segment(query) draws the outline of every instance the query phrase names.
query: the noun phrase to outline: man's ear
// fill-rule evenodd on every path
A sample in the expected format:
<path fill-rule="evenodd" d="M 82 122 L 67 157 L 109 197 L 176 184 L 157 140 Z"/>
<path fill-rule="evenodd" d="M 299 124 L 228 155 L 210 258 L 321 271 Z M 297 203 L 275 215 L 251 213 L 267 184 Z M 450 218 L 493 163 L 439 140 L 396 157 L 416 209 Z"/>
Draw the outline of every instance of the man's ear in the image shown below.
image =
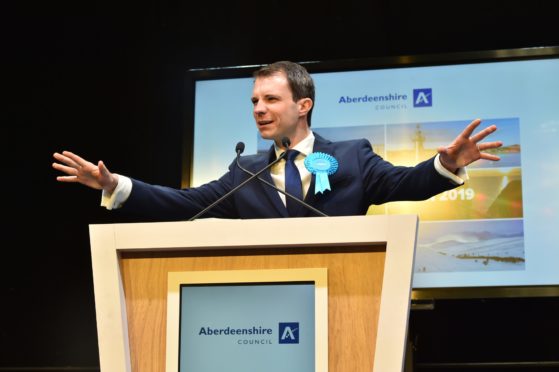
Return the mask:
<path fill-rule="evenodd" d="M 299 107 L 299 116 L 304 116 L 309 113 L 313 105 L 313 103 L 312 99 L 308 98 L 302 98 L 296 103 Z"/>
<path fill-rule="evenodd" d="M 296 103 L 298 103 L 299 111 L 299 116 L 302 116 L 307 115 L 313 106 L 313 102 L 311 98 L 302 98 Z"/>

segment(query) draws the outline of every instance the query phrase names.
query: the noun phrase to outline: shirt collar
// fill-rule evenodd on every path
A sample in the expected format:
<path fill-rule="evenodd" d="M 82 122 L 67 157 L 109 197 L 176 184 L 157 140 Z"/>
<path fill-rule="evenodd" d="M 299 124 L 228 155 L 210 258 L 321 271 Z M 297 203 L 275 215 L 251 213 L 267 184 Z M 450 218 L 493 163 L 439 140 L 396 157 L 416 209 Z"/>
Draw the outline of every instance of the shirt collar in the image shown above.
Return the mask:
<path fill-rule="evenodd" d="M 305 138 L 292 148 L 293 149 L 299 151 L 302 155 L 307 156 L 312 153 L 314 145 L 315 138 L 313 132 L 309 130 L 309 133 Z M 279 157 L 284 150 L 277 146 L 274 141 L 274 146 L 276 157 L 276 158 Z"/>

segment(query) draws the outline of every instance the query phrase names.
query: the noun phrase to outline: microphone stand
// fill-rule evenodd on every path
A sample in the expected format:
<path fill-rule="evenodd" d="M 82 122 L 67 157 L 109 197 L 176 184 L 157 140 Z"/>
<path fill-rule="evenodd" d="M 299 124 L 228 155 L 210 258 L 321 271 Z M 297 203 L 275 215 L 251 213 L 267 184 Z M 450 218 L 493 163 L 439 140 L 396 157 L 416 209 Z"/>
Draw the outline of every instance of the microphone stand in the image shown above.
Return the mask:
<path fill-rule="evenodd" d="M 309 209 L 318 215 L 324 217 L 329 217 L 329 216 L 307 203 L 302 200 L 279 188 L 273 184 L 261 178 L 259 175 L 261 172 L 255 174 L 246 169 L 240 165 L 240 156 L 237 156 L 236 163 L 239 169 L 240 169 L 246 173 L 252 177 L 250 178 L 256 177 L 260 181 L 267 185 L 267 186 L 271 187 L 279 192 L 300 204 Z M 279 157 L 282 157 L 285 152 Z"/>
<path fill-rule="evenodd" d="M 260 178 L 258 176 L 265 171 L 270 168 L 284 158 L 285 158 L 287 152 L 285 150 L 278 158 L 256 173 L 252 174 L 251 172 L 251 177 L 242 182 L 214 202 L 192 217 L 187 221 L 192 221 L 199 217 L 231 195 L 246 184 L 256 178 Z M 237 164 L 239 161 L 240 155 L 243 150 L 237 146 Z"/>

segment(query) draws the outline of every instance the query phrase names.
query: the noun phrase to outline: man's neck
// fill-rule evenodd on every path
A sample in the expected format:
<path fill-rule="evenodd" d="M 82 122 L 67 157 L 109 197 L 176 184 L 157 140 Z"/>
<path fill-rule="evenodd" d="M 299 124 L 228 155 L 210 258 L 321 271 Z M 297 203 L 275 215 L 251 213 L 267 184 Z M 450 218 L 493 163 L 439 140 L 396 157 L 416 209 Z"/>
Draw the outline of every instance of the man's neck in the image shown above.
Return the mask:
<path fill-rule="evenodd" d="M 290 144 L 290 148 L 294 147 L 309 136 L 312 132 L 308 126 L 306 126 L 304 130 L 300 130 L 292 136 L 289 136 Z M 285 149 L 282 143 L 281 142 L 282 139 L 276 139 L 275 142 L 276 147 L 281 149 Z"/>
<path fill-rule="evenodd" d="M 312 153 L 315 139 L 313 132 L 309 130 L 308 136 L 304 138 L 296 144 L 290 146 L 290 149 L 294 149 L 305 155 Z M 274 144 L 275 151 L 278 158 L 281 153 L 285 151 L 285 149 L 281 148 Z"/>

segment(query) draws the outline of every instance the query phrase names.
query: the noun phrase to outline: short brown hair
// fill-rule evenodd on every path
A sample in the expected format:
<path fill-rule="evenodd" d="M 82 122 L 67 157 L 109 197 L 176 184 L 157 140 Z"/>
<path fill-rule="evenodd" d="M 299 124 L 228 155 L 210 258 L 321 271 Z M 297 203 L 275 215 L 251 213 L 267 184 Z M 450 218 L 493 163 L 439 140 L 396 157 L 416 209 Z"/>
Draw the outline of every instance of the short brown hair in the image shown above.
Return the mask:
<path fill-rule="evenodd" d="M 293 98 L 295 102 L 303 98 L 309 98 L 313 101 L 313 105 L 306 116 L 309 128 L 311 124 L 311 115 L 314 107 L 315 95 L 315 90 L 314 83 L 311 76 L 305 68 L 299 64 L 288 61 L 279 61 L 265 66 L 254 72 L 254 78 L 267 77 L 281 72 L 285 73 Z"/>

